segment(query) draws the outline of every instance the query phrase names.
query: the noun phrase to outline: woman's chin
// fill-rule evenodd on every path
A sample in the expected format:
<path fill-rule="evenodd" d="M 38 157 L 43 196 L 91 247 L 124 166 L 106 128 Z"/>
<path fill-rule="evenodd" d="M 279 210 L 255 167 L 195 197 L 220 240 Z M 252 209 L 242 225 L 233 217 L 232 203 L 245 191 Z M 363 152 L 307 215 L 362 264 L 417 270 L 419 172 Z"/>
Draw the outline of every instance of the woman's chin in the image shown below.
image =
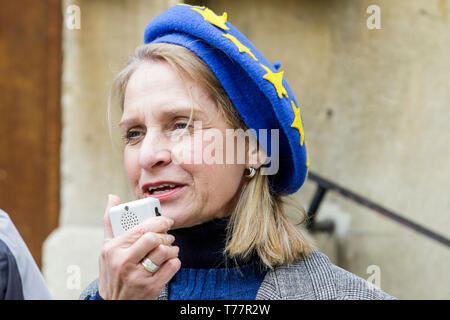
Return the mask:
<path fill-rule="evenodd" d="M 174 204 L 166 204 L 168 205 L 161 204 L 162 210 L 161 215 L 170 218 L 175 222 L 170 229 L 175 229 L 188 227 L 195 224 L 195 219 L 191 218 L 196 216 L 195 214 L 191 214 L 188 210 L 188 206 L 184 205 Z"/>

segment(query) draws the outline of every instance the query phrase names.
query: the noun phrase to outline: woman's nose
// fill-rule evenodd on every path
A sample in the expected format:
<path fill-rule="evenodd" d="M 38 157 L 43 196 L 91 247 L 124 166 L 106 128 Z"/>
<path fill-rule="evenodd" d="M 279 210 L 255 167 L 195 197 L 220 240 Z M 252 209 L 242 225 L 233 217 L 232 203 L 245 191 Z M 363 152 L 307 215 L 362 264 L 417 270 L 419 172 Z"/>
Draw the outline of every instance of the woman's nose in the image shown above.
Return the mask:
<path fill-rule="evenodd" d="M 139 160 L 139 164 L 141 168 L 148 169 L 164 166 L 170 163 L 172 160 L 171 152 L 169 148 L 169 144 L 166 138 L 156 130 L 149 130 L 143 140 L 140 149 Z"/>

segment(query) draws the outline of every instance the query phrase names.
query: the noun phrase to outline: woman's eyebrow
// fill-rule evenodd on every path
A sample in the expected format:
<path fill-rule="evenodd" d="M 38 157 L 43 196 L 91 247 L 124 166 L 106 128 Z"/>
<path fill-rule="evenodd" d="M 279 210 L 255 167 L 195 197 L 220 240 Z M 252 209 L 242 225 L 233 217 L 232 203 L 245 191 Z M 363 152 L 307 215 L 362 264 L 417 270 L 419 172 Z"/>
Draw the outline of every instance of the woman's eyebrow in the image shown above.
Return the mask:
<path fill-rule="evenodd" d="M 194 107 L 193 109 L 189 108 L 176 108 L 168 110 L 161 110 L 160 112 L 160 116 L 163 117 L 173 117 L 181 115 L 185 115 L 189 116 L 193 111 L 193 115 L 198 116 L 200 115 L 201 116 L 206 114 L 201 110 Z"/>
<path fill-rule="evenodd" d="M 189 116 L 191 112 L 191 107 L 175 107 L 173 108 L 169 108 L 166 110 L 159 110 L 157 111 L 158 115 L 158 117 L 164 118 L 168 117 L 172 117 L 182 115 L 180 114 Z M 119 126 L 120 127 L 129 126 L 139 122 L 140 121 L 138 117 L 132 117 L 130 118 L 126 118 L 120 121 Z M 207 119 L 207 114 L 199 108 L 193 107 L 192 112 L 193 110 L 193 115 Z"/>
<path fill-rule="evenodd" d="M 125 126 L 129 126 L 138 122 L 138 118 L 134 118 L 134 117 L 132 118 L 124 119 L 120 121 L 119 126 L 120 128 Z"/>

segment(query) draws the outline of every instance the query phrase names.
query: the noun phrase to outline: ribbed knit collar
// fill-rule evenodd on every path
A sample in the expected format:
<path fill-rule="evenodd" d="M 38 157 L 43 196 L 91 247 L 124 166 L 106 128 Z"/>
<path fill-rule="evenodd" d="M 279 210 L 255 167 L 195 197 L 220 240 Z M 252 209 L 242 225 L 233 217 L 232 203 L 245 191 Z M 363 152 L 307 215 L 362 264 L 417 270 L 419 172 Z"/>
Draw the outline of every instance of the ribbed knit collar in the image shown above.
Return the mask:
<path fill-rule="evenodd" d="M 187 228 L 171 230 L 168 232 L 176 237 L 173 245 L 179 246 L 180 249 L 178 258 L 180 259 L 182 268 L 189 268 L 204 269 L 217 268 L 234 267 L 237 265 L 243 265 L 258 260 L 252 257 L 251 261 L 244 262 L 231 259 L 223 254 L 226 241 L 226 228 L 229 221 L 229 217 L 216 219 L 209 222 Z"/>

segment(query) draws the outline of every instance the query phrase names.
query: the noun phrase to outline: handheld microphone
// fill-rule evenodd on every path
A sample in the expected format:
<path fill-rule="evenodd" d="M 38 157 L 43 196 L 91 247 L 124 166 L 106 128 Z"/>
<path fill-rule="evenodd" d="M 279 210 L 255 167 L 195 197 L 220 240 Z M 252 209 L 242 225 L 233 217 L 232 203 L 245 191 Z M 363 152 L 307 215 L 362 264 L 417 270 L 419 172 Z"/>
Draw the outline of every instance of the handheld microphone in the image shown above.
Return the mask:
<path fill-rule="evenodd" d="M 111 223 L 114 236 L 115 237 L 123 233 L 150 218 L 156 216 L 160 216 L 162 211 L 159 200 L 151 197 L 146 198 L 137 200 L 125 203 L 112 207 L 109 211 L 109 215 Z"/>

